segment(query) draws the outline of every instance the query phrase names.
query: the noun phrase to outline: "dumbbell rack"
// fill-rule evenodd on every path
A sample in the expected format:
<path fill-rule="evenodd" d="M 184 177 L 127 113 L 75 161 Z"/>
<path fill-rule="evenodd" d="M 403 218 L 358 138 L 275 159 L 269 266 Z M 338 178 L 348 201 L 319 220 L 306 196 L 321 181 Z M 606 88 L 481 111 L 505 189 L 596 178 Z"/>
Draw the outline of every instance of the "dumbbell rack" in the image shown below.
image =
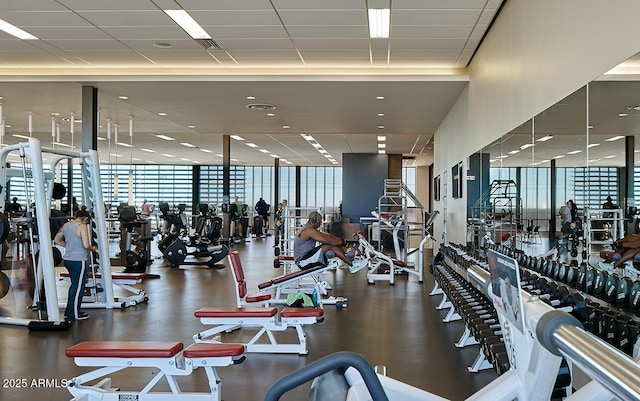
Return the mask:
<path fill-rule="evenodd" d="M 469 398 L 469 400 L 480 400 L 493 395 L 495 399 L 507 399 L 536 400 L 549 399 L 550 389 L 544 386 L 555 381 L 550 377 L 543 381 L 538 370 L 541 365 L 546 365 L 547 374 L 554 371 L 553 358 L 540 362 L 546 357 L 531 348 L 538 341 L 554 354 L 563 356 L 572 362 L 574 369 L 579 369 L 595 379 L 566 399 L 610 400 L 614 395 L 622 399 L 638 399 L 640 388 L 634 376 L 623 377 L 630 373 L 626 369 L 638 369 L 634 362 L 628 357 L 614 350 L 611 346 L 576 327 L 564 327 L 558 330 L 565 323 L 560 323 L 551 330 L 555 334 L 545 339 L 541 326 L 543 316 L 547 315 L 551 307 L 542 297 L 542 292 L 530 292 L 521 291 L 525 312 L 524 319 L 526 328 L 524 336 L 501 320 L 501 329 L 505 334 L 506 348 L 509 353 L 509 360 L 516 369 L 511 369 L 494 382 Z M 481 257 L 479 261 L 466 254 L 464 246 L 441 248 L 446 263 L 451 263 L 467 281 L 490 297 L 491 291 L 489 274 L 482 266 L 488 268 Z M 560 265 L 545 259 L 526 256 L 523 252 L 502 246 L 495 248 L 507 255 L 522 261 L 526 269 L 558 275 L 566 274 L 566 269 L 561 273 Z M 559 291 L 560 287 L 549 277 L 540 281 L 540 288 L 550 282 L 546 293 L 550 294 Z M 577 309 L 584 313 L 588 307 L 582 304 L 578 307 L 572 306 L 573 311 Z M 607 360 L 612 364 L 606 368 L 595 361 Z M 567 290 L 575 296 L 575 300 L 579 302 L 580 295 L 574 290 Z M 538 383 L 535 391 L 526 383 Z M 533 289 L 531 277 L 524 279 L 529 282 L 529 289 Z M 550 347 L 551 343 L 560 347 L 554 351 Z M 594 375 L 600 368 L 608 372 Z M 434 288 L 435 293 L 442 293 L 441 289 Z M 522 375 L 523 366 L 528 373 Z M 576 331 L 565 337 L 568 331 Z M 568 367 L 560 369 L 568 373 Z M 535 359 L 526 359 L 535 354 Z M 511 395 L 504 395 L 508 391 L 512 391 Z M 555 310 L 550 313 L 564 313 Z M 549 319 L 545 317 L 544 322 L 549 323 Z M 502 384 L 494 387 L 495 382 Z M 623 366 L 615 367 L 620 362 Z M 559 315 L 552 315 L 562 319 Z M 524 380 L 518 384 L 518 380 Z"/>

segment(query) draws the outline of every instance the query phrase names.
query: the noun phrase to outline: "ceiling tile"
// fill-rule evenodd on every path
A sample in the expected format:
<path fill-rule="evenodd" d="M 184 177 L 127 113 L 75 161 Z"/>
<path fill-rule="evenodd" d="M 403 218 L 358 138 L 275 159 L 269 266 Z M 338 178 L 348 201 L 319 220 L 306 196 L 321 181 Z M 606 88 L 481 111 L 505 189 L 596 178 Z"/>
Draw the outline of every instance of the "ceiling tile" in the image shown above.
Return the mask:
<path fill-rule="evenodd" d="M 7 11 L 20 11 L 18 12 L 37 11 L 41 12 L 50 11 L 64 11 L 66 8 L 57 2 L 49 0 L 2 0 L 0 3 L 0 10 L 3 14 Z M 3 19 L 6 17 L 3 15 Z"/>
<path fill-rule="evenodd" d="M 148 10 L 158 10 L 158 7 L 148 0 L 118 0 L 98 1 L 76 0 L 58 0 L 56 1 L 71 9 L 78 11 L 103 11 L 107 10 L 115 11 Z"/>
<path fill-rule="evenodd" d="M 2 14 L 2 19 L 12 24 L 29 31 L 28 27 L 64 27 L 85 26 L 89 26 L 92 24 L 71 11 L 57 11 L 47 12 L 35 11 L 33 12 L 7 12 Z"/>
<path fill-rule="evenodd" d="M 356 10 L 359 9 L 364 9 L 365 3 L 361 0 L 324 0 L 320 1 L 316 0 L 272 0 L 273 3 L 278 10 L 316 10 L 320 9 L 324 10 L 331 9 L 337 10 L 352 9 Z"/>
<path fill-rule="evenodd" d="M 274 25 L 281 26 L 281 23 L 274 11 L 270 10 L 260 10 L 247 12 L 243 10 L 216 11 L 202 11 L 196 10 L 189 13 L 200 25 L 206 28 L 208 26 L 233 26 Z"/>
<path fill-rule="evenodd" d="M 292 25 L 287 27 L 288 32 L 293 39 L 369 39 L 369 33 L 366 25 L 356 26 L 358 25 L 340 26 L 323 26 L 319 25 L 315 26 L 310 26 Z"/>
<path fill-rule="evenodd" d="M 150 10 L 146 11 L 132 10 L 127 11 L 78 11 L 79 15 L 84 18 L 92 24 L 101 27 L 109 27 L 136 26 L 140 27 L 147 26 L 175 26 L 175 24 L 162 10 Z"/>
<path fill-rule="evenodd" d="M 214 40 L 223 39 L 249 39 L 253 38 L 268 39 L 288 39 L 287 31 L 280 25 L 243 26 L 213 26 L 209 25 L 204 27 L 205 29 Z"/>
<path fill-rule="evenodd" d="M 274 10 L 270 3 L 270 2 L 262 0 L 216 0 L 213 5 L 211 0 L 180 0 L 179 3 L 184 9 L 189 11 L 194 10 L 210 10 L 213 8 L 217 10 L 243 10 L 247 12 L 258 10 Z"/>
<path fill-rule="evenodd" d="M 102 27 L 100 28 L 113 37 L 120 40 L 141 40 L 148 39 L 154 41 L 187 40 L 190 37 L 180 28 L 176 24 L 171 24 L 166 26 L 148 27 L 128 26 Z"/>
<path fill-rule="evenodd" d="M 369 45 L 369 39 L 296 39 L 294 42 L 301 51 L 305 49 L 323 49 L 327 50 L 334 49 L 367 49 Z"/>
<path fill-rule="evenodd" d="M 397 39 L 466 39 L 472 31 L 473 25 L 463 26 L 448 26 L 440 25 L 436 26 L 432 25 L 417 26 L 413 25 L 394 25 L 391 30 L 390 38 Z"/>
<path fill-rule="evenodd" d="M 392 25 L 416 25 L 420 26 L 425 25 L 465 25 L 467 26 L 475 24 L 479 14 L 479 10 L 392 10 Z"/>
<path fill-rule="evenodd" d="M 231 51 L 230 54 L 239 61 L 243 60 L 246 61 L 250 60 L 253 61 L 265 60 L 274 61 L 272 60 L 301 61 L 297 53 L 293 48 L 289 50 L 243 50 Z"/>
<path fill-rule="evenodd" d="M 107 33 L 95 27 L 90 26 L 88 27 L 33 27 L 29 28 L 29 32 L 42 40 L 58 40 L 63 39 L 65 40 L 82 38 L 83 40 L 106 39 L 111 39 Z"/>
<path fill-rule="evenodd" d="M 425 49 L 449 49 L 453 50 L 460 49 L 465 45 L 466 39 L 399 39 L 391 38 L 391 49 L 414 49 L 418 50 Z"/>
<path fill-rule="evenodd" d="M 156 47 L 153 45 L 157 41 L 147 40 L 121 40 L 125 45 L 132 49 L 145 52 L 148 51 L 160 54 L 166 54 L 179 53 L 186 50 L 201 53 L 207 56 L 207 51 L 195 41 L 191 39 L 185 39 L 181 40 L 173 40 L 169 42 L 173 47 L 169 49 L 163 49 Z"/>
<path fill-rule="evenodd" d="M 277 49 L 281 50 L 284 49 L 293 49 L 293 45 L 290 39 L 220 39 L 215 41 L 223 48 L 228 51 L 241 50 L 254 50 Z"/>
<path fill-rule="evenodd" d="M 369 50 L 365 48 L 361 49 L 333 49 L 329 50 L 317 49 L 305 49 L 300 51 L 305 61 L 314 60 L 324 60 L 331 62 L 338 60 L 343 60 L 347 61 L 356 60 L 364 60 L 369 61 Z"/>
<path fill-rule="evenodd" d="M 47 40 L 48 43 L 64 51 L 70 52 L 75 51 L 112 51 L 125 50 L 126 46 L 122 43 L 113 39 L 101 40 L 95 40 L 89 41 L 77 39 L 71 39 L 69 40 Z"/>
<path fill-rule="evenodd" d="M 322 10 L 280 11 L 279 14 L 286 26 L 297 25 L 308 26 L 319 25 L 323 26 L 350 25 L 367 26 L 367 13 L 362 9 L 358 10 Z"/>
<path fill-rule="evenodd" d="M 488 0 L 393 0 L 393 10 L 405 10 L 409 9 L 413 10 L 428 9 L 474 9 L 479 10 L 484 8 Z"/>

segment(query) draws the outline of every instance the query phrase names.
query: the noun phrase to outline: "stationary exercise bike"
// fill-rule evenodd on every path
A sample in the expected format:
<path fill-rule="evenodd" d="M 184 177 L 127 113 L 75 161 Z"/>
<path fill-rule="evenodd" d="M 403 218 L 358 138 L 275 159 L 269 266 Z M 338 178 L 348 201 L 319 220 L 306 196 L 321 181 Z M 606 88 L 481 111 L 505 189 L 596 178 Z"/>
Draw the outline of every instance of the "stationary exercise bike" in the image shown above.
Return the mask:
<path fill-rule="evenodd" d="M 190 237 L 186 235 L 186 225 L 179 223 L 183 220 L 178 216 L 173 215 L 167 210 L 169 205 L 163 204 L 158 205 L 166 222 L 172 228 L 159 243 L 158 246 L 163 255 L 169 262 L 171 267 L 176 267 L 180 265 L 203 265 L 210 267 L 223 268 L 224 265 L 217 264 L 228 255 L 229 250 L 226 246 L 218 244 L 222 223 L 219 217 L 212 215 L 207 205 L 200 205 L 199 209 L 201 214 L 196 225 L 196 232 Z M 204 261 L 198 260 L 186 261 L 187 256 L 191 256 L 197 259 L 202 258 L 210 258 Z"/>

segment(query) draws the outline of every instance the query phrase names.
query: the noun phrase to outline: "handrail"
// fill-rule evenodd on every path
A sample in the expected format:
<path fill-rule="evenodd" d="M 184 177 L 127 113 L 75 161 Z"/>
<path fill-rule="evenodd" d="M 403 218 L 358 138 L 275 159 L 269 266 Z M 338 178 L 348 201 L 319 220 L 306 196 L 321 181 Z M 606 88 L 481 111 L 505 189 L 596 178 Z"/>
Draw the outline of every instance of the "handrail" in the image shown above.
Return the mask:
<path fill-rule="evenodd" d="M 388 401 L 388 398 L 375 372 L 369 363 L 361 355 L 350 352 L 337 352 L 316 361 L 302 368 L 279 379 L 268 391 L 264 399 L 266 401 L 277 401 L 284 393 L 301 385 L 317 377 L 334 369 L 345 369 L 349 367 L 353 367 L 358 370 L 370 394 L 373 401 Z"/>

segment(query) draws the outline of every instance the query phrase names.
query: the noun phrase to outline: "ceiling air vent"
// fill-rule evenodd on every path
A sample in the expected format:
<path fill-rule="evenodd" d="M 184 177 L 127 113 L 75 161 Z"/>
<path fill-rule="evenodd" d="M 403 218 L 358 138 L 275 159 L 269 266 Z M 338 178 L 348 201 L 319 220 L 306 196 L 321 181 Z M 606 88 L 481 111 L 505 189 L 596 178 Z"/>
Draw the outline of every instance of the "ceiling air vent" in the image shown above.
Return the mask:
<path fill-rule="evenodd" d="M 277 107 L 269 104 L 247 104 L 245 107 L 249 109 L 261 111 L 275 110 L 276 108 Z"/>
<path fill-rule="evenodd" d="M 221 49 L 220 45 L 216 43 L 213 39 L 193 39 L 199 44 L 206 49 Z"/>

